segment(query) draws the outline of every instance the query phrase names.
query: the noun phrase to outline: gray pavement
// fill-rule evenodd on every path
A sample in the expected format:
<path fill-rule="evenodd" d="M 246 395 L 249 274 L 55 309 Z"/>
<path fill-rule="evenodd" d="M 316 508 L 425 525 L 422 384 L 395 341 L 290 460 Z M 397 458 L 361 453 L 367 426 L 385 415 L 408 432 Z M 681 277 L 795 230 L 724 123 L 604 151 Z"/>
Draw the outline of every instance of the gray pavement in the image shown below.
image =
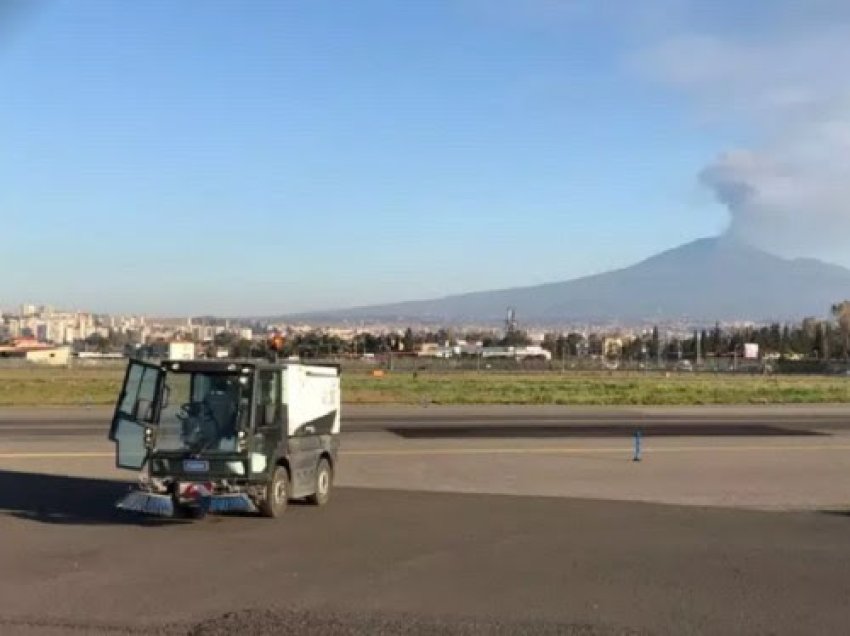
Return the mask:
<path fill-rule="evenodd" d="M 575 407 L 553 406 L 390 406 L 344 405 L 342 410 L 345 431 L 360 432 L 429 427 L 494 429 L 509 426 L 561 428 L 564 434 L 579 427 L 616 427 L 627 437 L 637 428 L 657 427 L 662 434 L 664 428 L 679 427 L 696 435 L 709 435 L 716 428 L 722 434 L 730 434 L 726 429 L 748 426 L 754 434 L 769 426 L 787 431 L 820 431 L 850 430 L 850 405 L 836 405 L 734 406 L 676 407 Z M 19 437 L 25 435 L 80 435 L 101 436 L 108 425 L 113 410 L 109 407 L 70 407 L 22 408 L 0 408 L 0 437 Z M 586 430 L 579 435 L 589 435 Z"/>
<path fill-rule="evenodd" d="M 495 494 L 536 495 L 772 509 L 829 509 L 844 506 L 850 498 L 850 409 L 846 406 L 804 406 L 785 409 L 752 407 L 671 409 L 514 407 L 345 407 L 339 482 L 342 486 Z M 38 413 L 0 411 L 0 467 L 18 470 L 125 479 L 128 473 L 113 470 L 113 447 L 105 438 L 109 415 L 106 410 L 47 410 Z M 632 463 L 634 430 L 643 430 L 643 462 Z"/>
<path fill-rule="evenodd" d="M 134 475 L 112 468 L 112 447 L 105 439 L 107 409 L 0 412 L 0 634 L 153 633 L 492 634 L 829 634 L 846 632 L 850 591 L 850 408 L 829 407 L 665 409 L 463 408 L 346 408 L 346 429 L 334 500 L 324 510 L 295 504 L 279 522 L 247 517 L 213 517 L 198 523 L 143 521 L 120 515 L 111 507 Z M 633 463 L 630 437 L 635 420 L 649 432 L 643 461 Z"/>
<path fill-rule="evenodd" d="M 845 632 L 850 591 L 850 517 L 812 513 L 767 513 L 561 499 L 340 489 L 326 510 L 295 505 L 280 522 L 249 518 L 216 518 L 190 524 L 138 524 L 121 520 L 108 506 L 120 488 L 111 481 L 54 480 L 26 474 L 6 477 L 2 507 L 10 511 L 0 522 L 3 576 L 0 580 L 0 633 L 62 627 L 70 633 L 133 630 L 139 633 L 192 633 L 200 625 L 211 631 L 223 615 L 236 633 L 272 633 L 305 618 L 308 626 L 334 616 L 341 628 L 326 633 L 541 633 L 773 634 L 828 634 Z"/>

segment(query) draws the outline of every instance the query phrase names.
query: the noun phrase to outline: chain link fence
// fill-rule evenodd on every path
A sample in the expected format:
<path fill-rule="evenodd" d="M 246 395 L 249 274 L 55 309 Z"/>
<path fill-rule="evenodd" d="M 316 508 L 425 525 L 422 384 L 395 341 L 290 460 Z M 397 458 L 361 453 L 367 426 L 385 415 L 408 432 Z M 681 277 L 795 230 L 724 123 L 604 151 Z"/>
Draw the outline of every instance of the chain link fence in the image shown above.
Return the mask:
<path fill-rule="evenodd" d="M 672 358 L 668 359 L 634 360 L 622 358 L 607 358 L 599 356 L 555 358 L 551 360 L 536 358 L 517 359 L 474 356 L 442 358 L 399 354 L 383 354 L 370 358 L 338 357 L 302 358 L 305 362 L 312 361 L 340 364 L 344 371 L 365 373 L 374 370 L 408 373 L 538 373 L 606 372 L 612 374 L 660 373 L 679 374 L 705 373 L 712 374 L 777 374 L 850 375 L 850 364 L 846 361 L 792 360 L 749 360 L 733 356 L 703 358 L 698 361 L 692 357 Z"/>
<path fill-rule="evenodd" d="M 710 357 L 697 360 L 693 357 L 639 360 L 596 356 L 554 358 L 550 360 L 539 358 L 520 359 L 478 356 L 464 356 L 444 358 L 393 353 L 386 353 L 368 357 L 342 356 L 300 357 L 303 362 L 329 363 L 338 364 L 347 372 L 366 373 L 376 370 L 387 372 L 444 374 L 451 373 L 553 373 L 606 372 L 612 374 L 660 373 L 679 374 L 705 373 L 716 374 L 757 374 L 850 375 L 850 363 L 842 360 L 827 361 L 778 359 L 772 360 L 749 360 L 734 356 Z M 61 368 L 121 370 L 126 367 L 127 359 L 88 359 L 72 358 L 69 364 Z M 0 358 L 0 369 L 28 369 L 53 367 L 16 358 Z"/>

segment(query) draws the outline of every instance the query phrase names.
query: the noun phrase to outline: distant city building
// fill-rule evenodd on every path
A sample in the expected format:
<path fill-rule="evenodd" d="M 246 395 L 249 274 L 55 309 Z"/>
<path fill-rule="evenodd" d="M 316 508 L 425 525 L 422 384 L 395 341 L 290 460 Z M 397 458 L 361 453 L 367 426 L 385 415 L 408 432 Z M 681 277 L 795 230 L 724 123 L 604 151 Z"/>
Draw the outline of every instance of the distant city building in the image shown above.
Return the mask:
<path fill-rule="evenodd" d="M 478 344 L 472 344 L 442 345 L 438 343 L 424 343 L 416 354 L 422 357 L 447 358 L 466 356 L 480 356 L 484 358 L 499 358 L 521 360 L 535 358 L 546 360 L 552 360 L 552 355 L 549 351 L 538 345 L 518 346 L 497 346 L 485 347 Z"/>
<path fill-rule="evenodd" d="M 70 361 L 71 348 L 67 346 L 51 346 L 32 338 L 17 338 L 7 345 L 0 345 L 0 358 L 12 358 L 40 364 L 61 365 L 67 365 Z"/>
<path fill-rule="evenodd" d="M 170 342 L 168 345 L 168 353 L 167 357 L 172 360 L 191 360 L 195 358 L 195 344 L 192 342 Z"/>
<path fill-rule="evenodd" d="M 602 344 L 602 352 L 605 357 L 620 357 L 622 354 L 624 346 L 624 338 L 620 337 L 604 337 Z"/>

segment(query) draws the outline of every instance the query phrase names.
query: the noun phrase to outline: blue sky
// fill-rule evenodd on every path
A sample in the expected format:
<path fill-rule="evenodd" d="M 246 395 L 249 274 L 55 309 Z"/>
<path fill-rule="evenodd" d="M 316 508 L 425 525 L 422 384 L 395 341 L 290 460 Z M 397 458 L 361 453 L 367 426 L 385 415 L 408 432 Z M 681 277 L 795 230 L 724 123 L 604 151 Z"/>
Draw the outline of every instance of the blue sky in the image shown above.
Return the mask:
<path fill-rule="evenodd" d="M 596 2 L 446 0 L 420 3 L 391 0 L 273 2 L 45 0 L 0 17 L 0 164 L 0 307 L 27 300 L 103 311 L 242 314 L 277 313 L 418 298 L 566 279 L 625 265 L 685 241 L 724 231 L 730 215 L 699 182 L 699 173 L 729 147 L 748 142 L 754 131 L 743 118 L 705 116 L 694 90 L 651 55 L 658 44 L 692 28 L 695 13 L 686 1 L 654 3 L 659 14 L 594 9 Z M 748 12 L 731 4 L 699 18 L 717 36 L 734 36 L 742 22 L 720 18 Z M 663 11 L 666 3 L 686 8 L 679 13 Z"/>

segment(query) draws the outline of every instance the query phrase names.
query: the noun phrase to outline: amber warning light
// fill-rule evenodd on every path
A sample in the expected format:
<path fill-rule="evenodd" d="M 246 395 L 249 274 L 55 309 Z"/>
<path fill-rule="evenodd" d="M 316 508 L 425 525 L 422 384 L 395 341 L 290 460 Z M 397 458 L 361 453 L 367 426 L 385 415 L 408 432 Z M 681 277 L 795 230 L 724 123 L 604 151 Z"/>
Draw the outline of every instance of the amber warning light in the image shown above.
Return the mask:
<path fill-rule="evenodd" d="M 269 345 L 271 349 L 278 352 L 282 350 L 285 342 L 284 336 L 279 333 L 274 333 L 269 339 Z"/>

